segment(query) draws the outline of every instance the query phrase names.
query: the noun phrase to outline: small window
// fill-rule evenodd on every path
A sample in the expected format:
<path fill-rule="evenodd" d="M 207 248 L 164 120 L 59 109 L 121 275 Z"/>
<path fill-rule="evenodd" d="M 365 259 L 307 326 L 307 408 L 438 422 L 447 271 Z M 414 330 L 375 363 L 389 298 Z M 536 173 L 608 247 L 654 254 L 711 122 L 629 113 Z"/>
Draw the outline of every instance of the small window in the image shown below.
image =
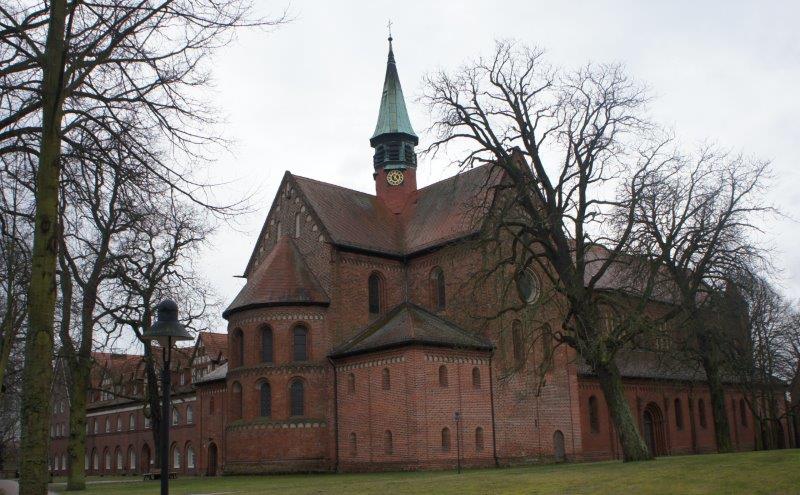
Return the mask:
<path fill-rule="evenodd" d="M 357 438 L 356 433 L 352 432 L 354 433 L 350 433 L 349 439 L 350 445 L 350 453 L 351 457 L 356 457 L 357 455 Z"/>
<path fill-rule="evenodd" d="M 291 416 L 304 416 L 304 384 L 300 379 L 293 381 L 290 387 L 291 411 Z"/>
<path fill-rule="evenodd" d="M 176 469 L 180 469 L 181 465 L 181 454 L 179 449 L 177 446 L 173 446 L 173 468 Z"/>
<path fill-rule="evenodd" d="M 124 463 L 123 456 L 121 450 L 117 449 L 116 454 L 116 469 L 121 471 L 123 468 Z"/>
<path fill-rule="evenodd" d="M 675 420 L 676 426 L 678 430 L 683 430 L 683 417 L 682 404 L 680 399 L 677 397 L 674 401 L 674 408 Z"/>
<path fill-rule="evenodd" d="M 477 427 L 475 431 L 475 448 L 477 452 L 484 451 L 484 433 L 482 427 Z"/>
<path fill-rule="evenodd" d="M 129 416 L 129 430 L 135 430 L 136 426 L 136 423 L 135 416 L 132 412 Z"/>
<path fill-rule="evenodd" d="M 295 229 L 294 236 L 295 238 L 299 238 L 301 234 L 301 215 L 299 212 L 295 214 Z"/>
<path fill-rule="evenodd" d="M 117 431 L 122 431 L 122 420 L 121 416 L 118 415 L 117 418 Z"/>
<path fill-rule="evenodd" d="M 105 423 L 105 432 L 107 433 L 111 431 L 111 426 L 110 419 L 108 418 L 106 418 Z"/>
<path fill-rule="evenodd" d="M 591 433 L 599 433 L 599 419 L 598 402 L 596 396 L 590 396 L 588 401 L 589 411 L 589 417 L 590 429 Z"/>
<path fill-rule="evenodd" d="M 368 307 L 370 315 L 377 315 L 381 313 L 383 308 L 383 280 L 379 273 L 372 273 L 368 280 Z"/>
<path fill-rule="evenodd" d="M 193 409 L 191 405 L 187 405 L 186 414 L 186 418 L 187 424 L 193 424 Z"/>
<path fill-rule="evenodd" d="M 525 358 L 524 340 L 523 338 L 521 322 L 515 319 L 512 323 L 512 341 L 514 361 L 516 366 L 522 366 L 524 362 Z"/>
<path fill-rule="evenodd" d="M 96 450 L 94 450 L 92 454 L 92 466 L 95 471 L 99 471 L 99 458 L 98 454 Z"/>
<path fill-rule="evenodd" d="M 707 428 L 707 422 L 706 417 L 704 400 L 699 398 L 698 403 L 698 411 L 700 426 L 703 428 Z"/>
<path fill-rule="evenodd" d="M 472 370 L 472 384 L 474 388 L 481 388 L 481 376 L 480 371 L 478 367 L 474 367 Z"/>
<path fill-rule="evenodd" d="M 746 428 L 748 427 L 747 413 L 745 400 L 741 398 L 739 404 L 741 425 Z"/>
<path fill-rule="evenodd" d="M 390 455 L 394 453 L 393 444 L 393 440 L 392 431 L 386 430 L 384 434 L 384 448 L 385 454 Z"/>
<path fill-rule="evenodd" d="M 441 430 L 441 448 L 444 453 L 450 451 L 450 443 L 451 445 L 450 436 L 450 429 L 446 427 Z"/>
<path fill-rule="evenodd" d="M 389 390 L 391 387 L 390 375 L 390 371 L 387 367 L 382 370 L 382 389 L 385 390 Z"/>
<path fill-rule="evenodd" d="M 133 446 L 129 446 L 128 453 L 129 466 L 129 470 L 133 471 L 136 470 L 136 454 L 134 450 Z"/>
<path fill-rule="evenodd" d="M 446 298 L 445 279 L 443 271 L 440 267 L 436 267 L 431 271 L 430 280 L 430 290 L 432 306 L 435 311 L 441 311 L 445 309 L 446 305 Z"/>
<path fill-rule="evenodd" d="M 271 417 L 271 388 L 268 382 L 265 381 L 260 384 L 259 388 L 260 398 L 260 417 Z"/>
<path fill-rule="evenodd" d="M 195 454 L 192 446 L 191 445 L 187 447 L 187 468 L 190 469 L 194 469 L 195 467 Z"/>
<path fill-rule="evenodd" d="M 265 327 L 261 329 L 261 361 L 265 363 L 273 363 L 273 333 L 270 327 Z"/>
<path fill-rule="evenodd" d="M 239 367 L 244 365 L 244 338 L 243 333 L 241 329 L 238 328 L 234 330 L 232 337 L 232 347 L 234 351 L 231 361 L 234 363 L 233 367 Z"/>
<path fill-rule="evenodd" d="M 348 376 L 348 392 L 352 394 L 353 393 L 355 393 L 356 385 L 356 381 L 355 376 L 353 373 L 349 373 Z"/>
<path fill-rule="evenodd" d="M 172 426 L 176 426 L 180 424 L 180 413 L 178 409 L 174 408 L 172 412 Z"/>
<path fill-rule="evenodd" d="M 234 382 L 232 386 L 231 409 L 231 414 L 233 419 L 236 420 L 241 419 L 243 414 L 243 407 L 242 390 L 241 386 L 239 382 Z"/>
<path fill-rule="evenodd" d="M 276 227 L 276 238 L 280 238 L 282 234 L 282 229 L 281 222 L 277 222 Z"/>
<path fill-rule="evenodd" d="M 293 361 L 304 361 L 308 360 L 307 341 L 308 330 L 303 326 L 297 326 L 293 331 Z"/>
<path fill-rule="evenodd" d="M 105 470 L 111 470 L 112 462 L 111 454 L 107 449 L 104 453 L 104 466 Z"/>
<path fill-rule="evenodd" d="M 448 387 L 448 376 L 447 369 L 445 365 L 441 365 L 439 368 L 439 386 L 442 387 Z"/>

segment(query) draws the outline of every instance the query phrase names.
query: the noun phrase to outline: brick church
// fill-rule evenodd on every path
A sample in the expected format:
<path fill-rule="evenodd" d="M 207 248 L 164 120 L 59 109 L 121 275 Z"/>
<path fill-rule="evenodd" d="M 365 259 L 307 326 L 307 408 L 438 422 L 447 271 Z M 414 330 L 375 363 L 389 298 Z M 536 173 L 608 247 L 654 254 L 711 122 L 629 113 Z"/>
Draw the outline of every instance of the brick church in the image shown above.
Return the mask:
<path fill-rule="evenodd" d="M 558 305 L 541 299 L 541 279 L 531 271 L 515 296 L 525 309 L 488 320 L 475 317 L 476 311 L 490 312 L 501 304 L 497 291 L 470 291 L 470 281 L 483 256 L 472 242 L 480 233 L 482 222 L 473 205 L 493 179 L 489 167 L 480 167 L 418 189 L 415 148 L 419 142 L 408 117 L 391 43 L 376 128 L 369 142 L 374 150 L 373 165 L 353 165 L 376 180 L 373 195 L 286 172 L 245 269 L 246 284 L 222 315 L 228 320 L 227 342 L 208 344 L 218 336 L 203 333 L 191 372 L 175 396 L 179 417 L 170 459 L 174 469 L 189 474 L 430 469 L 469 466 L 495 466 L 529 462 L 620 458 L 621 451 L 597 380 L 571 349 L 545 338 L 529 341 L 526 327 L 533 321 L 556 328 L 560 319 Z M 619 361 L 627 396 L 646 443 L 656 455 L 709 452 L 715 449 L 710 399 L 701 375 L 694 370 L 666 365 L 646 353 L 631 352 Z M 140 408 L 107 397 L 92 404 L 90 414 L 100 421 L 100 430 L 90 429 L 86 461 L 90 474 L 146 471 L 153 449 Z M 734 447 L 744 450 L 754 448 L 754 420 L 739 393 L 731 386 L 726 401 Z M 121 410 L 138 416 L 116 430 Z"/>

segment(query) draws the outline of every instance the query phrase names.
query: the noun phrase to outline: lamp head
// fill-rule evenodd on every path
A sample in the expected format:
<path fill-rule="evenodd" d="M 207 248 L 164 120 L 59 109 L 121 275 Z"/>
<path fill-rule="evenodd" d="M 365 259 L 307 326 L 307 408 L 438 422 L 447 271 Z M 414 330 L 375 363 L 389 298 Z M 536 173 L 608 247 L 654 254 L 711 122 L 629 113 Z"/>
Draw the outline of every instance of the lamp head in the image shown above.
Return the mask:
<path fill-rule="evenodd" d="M 161 347 L 166 348 L 171 347 L 176 341 L 191 340 L 192 337 L 183 325 L 178 322 L 178 307 L 174 300 L 166 299 L 159 303 L 157 307 L 157 317 L 156 321 L 145 335 L 145 339 L 152 341 L 156 341 Z"/>

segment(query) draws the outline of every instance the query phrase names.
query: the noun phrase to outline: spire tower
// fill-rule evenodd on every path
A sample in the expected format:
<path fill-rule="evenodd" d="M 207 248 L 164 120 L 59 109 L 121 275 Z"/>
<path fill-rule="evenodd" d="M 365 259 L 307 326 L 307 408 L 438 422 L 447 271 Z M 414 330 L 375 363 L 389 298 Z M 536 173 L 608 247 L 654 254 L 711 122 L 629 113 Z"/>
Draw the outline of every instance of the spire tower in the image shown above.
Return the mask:
<path fill-rule="evenodd" d="M 392 45 L 393 37 L 389 34 L 389 50 L 386 71 L 377 124 L 369 143 L 374 149 L 373 163 L 375 174 L 377 195 L 383 199 L 392 210 L 399 210 L 405 202 L 409 193 L 416 190 L 415 170 L 417 165 L 415 148 L 419 140 L 411 125 L 404 99 Z"/>

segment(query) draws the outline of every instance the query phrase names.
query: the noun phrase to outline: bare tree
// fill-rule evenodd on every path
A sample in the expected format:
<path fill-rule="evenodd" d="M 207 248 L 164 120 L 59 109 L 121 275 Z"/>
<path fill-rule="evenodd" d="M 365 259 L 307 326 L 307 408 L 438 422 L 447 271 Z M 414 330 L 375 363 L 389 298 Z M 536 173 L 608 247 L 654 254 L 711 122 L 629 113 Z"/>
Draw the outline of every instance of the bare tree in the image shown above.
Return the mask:
<path fill-rule="evenodd" d="M 435 114 L 436 139 L 426 151 L 434 154 L 457 142 L 467 149 L 456 162 L 463 169 L 487 162 L 501 177 L 484 205 L 489 212 L 488 236 L 507 249 L 492 269 L 499 271 L 511 269 L 515 281 L 530 267 L 543 274 L 561 306 L 563 317 L 554 339 L 576 350 L 598 376 L 626 462 L 652 458 L 640 435 L 626 399 L 615 357 L 619 350 L 632 342 L 641 329 L 642 309 L 653 291 L 657 265 L 644 257 L 637 268 L 645 276 L 629 287 L 634 297 L 617 297 L 622 291 L 608 291 L 607 280 L 631 259 L 624 259 L 641 190 L 650 171 L 671 158 L 662 152 L 667 141 L 643 115 L 648 97 L 643 88 L 630 80 L 619 65 L 588 65 L 574 71 L 557 70 L 544 63 L 541 51 L 500 41 L 491 57 L 470 63 L 451 75 L 442 71 L 426 78 L 423 100 Z M 626 316 L 612 319 L 609 313 Z"/>
<path fill-rule="evenodd" d="M 147 167 L 150 173 L 175 191 L 219 214 L 227 210 L 213 203 L 212 191 L 173 164 L 202 160 L 209 144 L 222 143 L 214 131 L 214 114 L 196 90 L 207 84 L 209 75 L 208 57 L 216 48 L 230 40 L 237 27 L 275 24 L 284 21 L 252 18 L 250 4 L 241 0 L 112 0 L 88 3 L 77 0 L 54 0 L 50 2 L 18 3 L 0 6 L 0 87 L 4 88 L 0 103 L 6 111 L 0 119 L 0 153 L 35 155 L 35 233 L 33 242 L 31 284 L 28 296 L 29 332 L 27 342 L 23 405 L 24 413 L 21 494 L 45 494 L 47 478 L 47 418 L 50 408 L 48 391 L 52 379 L 53 329 L 56 294 L 57 234 L 62 145 L 70 142 L 75 134 L 90 136 L 99 127 L 107 133 L 119 136 L 127 157 Z M 152 141 L 154 133 L 162 139 Z"/>
<path fill-rule="evenodd" d="M 162 298 L 169 297 L 177 301 L 181 310 L 182 321 L 192 331 L 209 329 L 220 305 L 205 281 L 198 276 L 192 262 L 197 252 L 212 232 L 195 209 L 183 205 L 165 202 L 157 210 L 159 214 L 148 215 L 125 234 L 122 242 L 124 255 L 116 257 L 113 263 L 113 277 L 104 298 L 100 302 L 110 326 L 134 336 L 144 347 L 145 380 L 144 397 L 134 397 L 141 399 L 151 422 L 155 452 L 159 455 L 161 413 L 157 370 L 160 362 L 145 335 L 152 325 L 154 308 Z"/>
<path fill-rule="evenodd" d="M 721 452 L 731 451 L 730 425 L 727 418 L 723 382 L 725 368 L 721 347 L 733 337 L 729 331 L 716 331 L 721 328 L 708 317 L 716 301 L 724 294 L 729 275 L 763 259 L 763 253 L 754 242 L 759 215 L 771 211 L 761 195 L 768 170 L 768 163 L 717 151 L 707 147 L 692 155 L 676 155 L 673 161 L 651 174 L 635 211 L 631 248 L 634 252 L 658 250 L 660 261 L 670 281 L 669 290 L 673 306 L 669 316 L 679 326 L 687 330 L 674 335 L 678 341 L 676 348 L 695 360 L 704 370 L 711 399 L 717 449 Z"/>
<path fill-rule="evenodd" d="M 735 278 L 735 285 L 741 294 L 745 308 L 747 333 L 744 338 L 733 339 L 721 349 L 739 388 L 743 392 L 747 405 L 746 411 L 743 404 L 731 404 L 734 419 L 747 423 L 746 412 L 750 412 L 758 423 L 754 426 L 756 445 L 760 450 L 786 447 L 784 425 L 789 426 L 794 407 L 784 398 L 789 385 L 796 377 L 799 361 L 800 331 L 797 327 L 798 314 L 793 306 L 763 277 L 753 273 L 742 273 Z"/>

